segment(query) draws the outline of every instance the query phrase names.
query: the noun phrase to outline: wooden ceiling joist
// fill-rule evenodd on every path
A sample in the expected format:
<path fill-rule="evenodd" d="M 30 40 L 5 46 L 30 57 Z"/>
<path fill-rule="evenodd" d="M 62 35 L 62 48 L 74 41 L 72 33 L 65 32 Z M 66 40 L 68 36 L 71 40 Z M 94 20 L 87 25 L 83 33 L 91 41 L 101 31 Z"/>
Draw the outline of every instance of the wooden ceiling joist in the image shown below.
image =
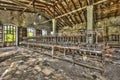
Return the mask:
<path fill-rule="evenodd" d="M 57 14 L 57 15 L 61 15 L 61 13 L 57 11 L 60 11 L 56 9 L 58 8 L 55 9 L 55 10 Z M 70 27 L 70 23 L 68 22 L 64 22 L 65 25 L 69 25 Z M 63 19 L 62 17 L 63 21 L 67 20 L 64 16 Z M 60 19 L 61 19 L 61 18 L 60 17 Z"/>
<path fill-rule="evenodd" d="M 34 11 L 34 8 L 30 6 L 24 4 L 16 0 L 9 0 L 20 5 L 26 7 L 30 10 Z M 37 9 L 37 13 L 38 13 L 47 18 L 50 19 L 48 15 L 46 14 L 45 14 L 39 10 L 39 12 Z"/>
<path fill-rule="evenodd" d="M 118 0 L 116 0 L 116 8 L 119 8 L 120 6 L 120 1 Z M 120 9 L 117 9 L 115 13 L 115 16 L 117 16 L 119 12 Z"/>
<path fill-rule="evenodd" d="M 61 14 L 63 14 L 67 12 L 66 10 L 62 3 L 59 4 L 60 5 L 62 9 L 59 8 L 57 4 L 56 6 L 59 10 L 61 12 Z M 71 21 L 70 20 L 67 16 L 65 16 L 65 22 L 67 22 L 67 23 L 69 22 L 70 25 L 72 25 Z M 62 9 L 64 9 L 62 10 Z M 63 11 L 64 10 L 64 12 Z M 60 15 L 59 16 L 60 16 Z M 66 20 L 67 19 L 67 20 Z"/>
<path fill-rule="evenodd" d="M 72 26 L 76 24 L 82 23 L 87 21 L 86 17 L 87 15 L 87 14 L 86 10 L 87 6 L 92 5 L 94 6 L 94 20 L 95 22 L 99 20 L 102 20 L 104 18 L 108 18 L 112 16 L 119 16 L 120 14 L 120 0 L 0 0 L 0 10 L 6 10 L 15 11 L 19 11 L 25 13 L 23 12 L 28 12 L 32 13 L 35 12 L 44 16 L 47 17 L 48 20 L 44 22 L 43 23 L 51 21 L 53 18 L 57 19 L 58 23 L 56 24 L 60 27 L 69 26 Z M 46 12 L 43 12 L 44 11 Z"/>
<path fill-rule="evenodd" d="M 70 7 L 69 6 L 69 5 L 66 0 L 64 0 L 65 3 L 70 13 L 70 11 L 72 11 Z M 72 16 L 71 15 L 73 14 L 69 14 L 70 18 L 73 23 L 74 24 L 72 25 L 77 24 L 76 21 L 75 22 Z M 67 10 L 66 12 L 68 13 Z"/>
<path fill-rule="evenodd" d="M 61 10 L 56 4 L 55 9 L 58 14 L 57 16 L 61 15 L 65 12 L 61 11 Z M 70 26 L 73 24 L 67 19 L 70 19 L 66 16 L 62 18 L 65 22 L 66 23 Z"/>
<path fill-rule="evenodd" d="M 80 14 L 84 16 L 84 20 L 81 20 L 83 23 L 85 19 L 85 14 L 83 13 L 84 11 L 82 9 L 82 14 Z M 78 1 L 81 8 L 83 7 L 81 1 L 79 0 Z"/>
<path fill-rule="evenodd" d="M 73 4 L 74 8 L 74 9 L 78 9 L 77 8 L 73 0 L 71 0 Z M 81 21 L 81 17 L 79 13 L 77 11 L 77 13 L 79 16 L 80 21 Z M 78 19 L 77 21 L 79 23 L 80 23 Z"/>

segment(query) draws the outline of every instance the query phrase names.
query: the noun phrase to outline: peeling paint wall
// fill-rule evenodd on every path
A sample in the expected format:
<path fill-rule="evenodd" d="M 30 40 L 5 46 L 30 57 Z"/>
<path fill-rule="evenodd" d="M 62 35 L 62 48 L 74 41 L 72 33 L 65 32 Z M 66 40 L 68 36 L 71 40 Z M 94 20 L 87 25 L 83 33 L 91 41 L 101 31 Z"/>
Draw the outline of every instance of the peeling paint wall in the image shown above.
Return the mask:
<path fill-rule="evenodd" d="M 105 34 L 105 28 L 107 27 L 109 29 L 109 33 L 114 33 L 119 31 L 119 35 L 120 33 L 120 16 L 118 16 L 116 17 L 106 18 L 94 24 L 94 28 L 99 28 L 103 29 L 103 34 Z M 70 33 L 75 34 L 79 33 L 79 30 L 82 29 L 86 29 L 86 23 L 82 23 L 84 24 L 78 24 L 72 27 L 67 26 L 63 28 L 60 30 L 59 29 L 59 33 L 67 34 L 69 33 L 72 34 Z"/>
<path fill-rule="evenodd" d="M 14 11 L 15 12 L 11 11 L 0 10 L 0 20 L 2 23 L 3 24 L 13 24 L 19 27 L 33 27 L 37 29 L 44 29 L 48 31 L 49 34 L 52 29 L 52 24 L 50 22 L 40 25 L 41 22 L 46 20 L 47 19 L 37 14 L 31 13 L 25 13 Z"/>

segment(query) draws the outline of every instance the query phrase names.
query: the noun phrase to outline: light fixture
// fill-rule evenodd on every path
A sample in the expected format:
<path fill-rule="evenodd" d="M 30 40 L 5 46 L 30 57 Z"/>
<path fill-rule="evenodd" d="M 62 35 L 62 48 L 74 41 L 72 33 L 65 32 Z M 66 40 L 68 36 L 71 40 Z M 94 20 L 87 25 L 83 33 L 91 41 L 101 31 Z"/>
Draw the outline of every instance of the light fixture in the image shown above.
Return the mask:
<path fill-rule="evenodd" d="M 32 24 L 37 25 L 37 23 L 35 22 Z"/>
<path fill-rule="evenodd" d="M 38 15 L 39 19 L 41 19 L 41 15 Z"/>

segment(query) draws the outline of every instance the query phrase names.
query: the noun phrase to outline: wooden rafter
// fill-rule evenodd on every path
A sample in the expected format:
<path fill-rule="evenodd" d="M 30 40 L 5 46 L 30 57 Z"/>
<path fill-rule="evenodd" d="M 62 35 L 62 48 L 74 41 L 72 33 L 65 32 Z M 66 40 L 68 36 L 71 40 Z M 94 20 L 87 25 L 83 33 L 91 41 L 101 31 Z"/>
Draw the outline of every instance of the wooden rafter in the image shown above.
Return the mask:
<path fill-rule="evenodd" d="M 112 16 L 119 16 L 120 14 L 120 8 L 119 10 L 120 4 L 120 0 L 106 0 L 106 1 L 104 0 L 0 0 L 0 10 L 7 10 L 14 11 L 27 12 L 34 13 L 35 10 L 37 12 L 35 13 L 40 13 L 45 16 L 47 16 L 49 20 L 47 21 L 49 21 L 53 18 L 57 19 L 58 23 L 57 23 L 59 27 L 67 26 L 71 26 L 75 24 L 81 23 L 82 21 L 82 23 L 87 21 L 86 16 L 87 16 L 86 13 L 86 8 L 83 9 L 83 7 L 90 5 L 91 5 L 95 4 L 94 6 L 94 19 L 95 21 L 102 20 L 104 18 L 108 18 Z M 41 12 L 41 11 L 46 11 L 42 13 Z M 103 1 L 102 3 L 100 2 Z M 34 1 L 34 3 L 32 2 Z M 96 4 L 94 3 L 98 3 Z M 80 9 L 81 7 L 81 11 Z M 77 11 L 74 11 L 75 10 Z"/>
<path fill-rule="evenodd" d="M 94 15 L 93 13 L 94 18 L 94 22 L 97 22 L 97 5 L 95 5 L 93 9 L 94 9 Z M 96 0 L 93 0 L 93 2 L 96 2 Z"/>
<path fill-rule="evenodd" d="M 62 14 L 67 13 L 66 9 L 65 8 L 61 2 L 58 4 L 59 5 L 60 5 L 62 9 L 61 10 L 59 9 L 62 13 Z M 70 21 L 69 22 L 71 26 L 72 24 L 68 17 L 66 16 L 64 17 L 68 20 L 64 22 Z M 64 12 L 62 10 L 63 8 Z M 57 8 L 57 4 L 56 6 Z M 58 8 L 59 8 L 59 7 L 58 6 Z"/>
<path fill-rule="evenodd" d="M 58 15 L 57 16 L 61 15 L 61 12 L 59 12 L 59 9 L 55 8 L 55 12 L 56 11 Z M 64 22 L 65 26 L 70 25 L 70 23 L 68 22 Z M 59 19 L 63 19 L 64 21 L 67 20 L 65 17 Z"/>
<path fill-rule="evenodd" d="M 46 5 L 49 6 L 53 6 L 53 3 L 47 2 L 40 0 L 36 0 L 35 2 L 39 4 L 45 5 L 46 7 Z M 30 1 L 32 0 L 27 0 Z"/>
<path fill-rule="evenodd" d="M 71 15 L 73 14 L 69 15 L 71 20 L 73 23 L 73 25 L 76 24 L 76 21 L 74 21 L 72 16 Z M 65 0 L 64 1 L 66 5 L 70 12 L 71 11 L 72 11 L 68 5 L 67 1 Z"/>
<path fill-rule="evenodd" d="M 103 2 L 100 6 L 101 16 L 100 14 L 101 17 L 101 21 L 103 18 L 103 6 L 102 8 Z"/>
<path fill-rule="evenodd" d="M 116 8 L 119 8 L 120 6 L 120 1 L 118 0 L 116 0 Z M 119 9 L 117 9 L 115 13 L 115 15 L 116 17 L 119 11 Z"/>
<path fill-rule="evenodd" d="M 77 8 L 74 1 L 72 0 L 71 0 L 73 4 L 75 10 L 76 8 L 77 10 Z M 78 15 L 80 19 L 80 22 L 82 18 L 81 17 L 79 13 L 80 12 L 77 12 Z M 78 19 L 77 21 L 79 23 L 80 23 Z"/>
<path fill-rule="evenodd" d="M 61 20 L 57 21 L 57 24 L 59 24 L 59 26 L 65 26 L 61 23 L 65 23 L 60 19 Z M 51 9 L 49 8 L 51 7 L 47 7 L 50 12 L 52 17 L 54 17 L 54 14 L 51 13 L 53 13 Z"/>
<path fill-rule="evenodd" d="M 18 1 L 14 0 L 9 0 L 21 6 L 27 7 L 29 9 L 33 11 L 35 9 L 32 7 L 30 7 Z M 45 17 L 49 19 L 50 17 L 46 14 L 45 14 L 39 10 L 39 11 L 36 12 L 38 13 Z"/>
<path fill-rule="evenodd" d="M 22 9 L 17 9 L 6 7 L 8 8 L 4 7 L 0 7 L 0 10 L 4 10 L 13 11 L 17 11 L 22 12 L 24 10 Z M 35 13 L 33 11 L 27 10 L 24 12 Z"/>
<path fill-rule="evenodd" d="M 49 8 L 51 7 L 47 7 L 50 12 L 51 12 L 52 17 L 54 17 L 54 14 L 52 14 L 54 12 Z M 64 23 L 61 19 L 59 20 Z"/>
<path fill-rule="evenodd" d="M 80 0 L 78 0 L 80 7 L 82 7 L 82 4 Z M 86 14 L 85 16 L 83 9 L 81 13 L 82 13 L 83 16 L 84 14 L 84 20 L 85 18 Z"/>
<path fill-rule="evenodd" d="M 69 21 L 68 16 L 67 18 L 66 16 L 62 18 L 65 22 L 66 23 L 70 26 L 73 24 Z M 55 7 L 58 12 L 60 15 L 64 13 L 65 12 L 61 11 L 61 9 L 56 5 Z M 59 16 L 59 15 L 58 14 L 58 16 Z"/>
<path fill-rule="evenodd" d="M 73 15 L 77 23 L 75 24 L 79 24 L 79 20 L 78 20 L 76 15 L 77 14 L 78 15 L 76 11 L 76 13 L 75 15 L 75 12 Z M 74 7 L 74 9 L 77 9 L 75 3 L 74 5 L 74 1 L 72 0 L 71 1 Z M 70 7 L 70 11 L 73 11 L 71 9 Z"/>

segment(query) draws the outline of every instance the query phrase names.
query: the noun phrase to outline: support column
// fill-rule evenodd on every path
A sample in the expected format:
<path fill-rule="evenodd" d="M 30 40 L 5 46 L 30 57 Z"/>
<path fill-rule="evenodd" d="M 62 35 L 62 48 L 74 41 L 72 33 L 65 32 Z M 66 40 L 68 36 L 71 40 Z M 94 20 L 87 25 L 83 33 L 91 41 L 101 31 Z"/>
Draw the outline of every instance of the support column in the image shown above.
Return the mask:
<path fill-rule="evenodd" d="M 91 44 L 93 44 L 93 40 L 94 42 L 93 37 L 93 20 L 94 22 L 93 17 L 93 5 L 91 5 L 87 7 L 87 30 L 86 43 Z"/>
<path fill-rule="evenodd" d="M 52 25 L 53 23 L 52 28 L 53 32 L 52 30 L 54 36 L 56 33 L 56 22 L 57 24 L 56 19 L 52 19 Z"/>
<path fill-rule="evenodd" d="M 18 46 L 19 42 L 18 38 L 19 40 L 18 36 L 19 37 L 18 33 L 19 35 L 18 31 L 18 27 L 16 25 L 16 46 Z"/>

